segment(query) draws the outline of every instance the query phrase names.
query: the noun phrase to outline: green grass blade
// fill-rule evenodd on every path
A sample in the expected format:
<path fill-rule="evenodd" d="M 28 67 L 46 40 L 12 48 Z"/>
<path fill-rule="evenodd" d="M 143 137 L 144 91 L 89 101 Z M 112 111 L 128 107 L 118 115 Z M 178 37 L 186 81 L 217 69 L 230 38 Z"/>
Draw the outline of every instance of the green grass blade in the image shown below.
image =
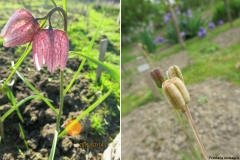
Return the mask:
<path fill-rule="evenodd" d="M 67 129 L 71 128 L 71 126 L 72 128 L 74 124 L 75 125 L 77 121 L 81 121 L 80 120 L 95 108 L 101 103 L 110 95 L 113 90 L 114 89 L 110 89 L 106 94 L 99 99 L 93 104 L 89 107 L 81 114 L 75 119 L 76 121 L 74 121 L 66 128 L 60 133 L 58 137 L 60 138 L 66 133 Z"/>
<path fill-rule="evenodd" d="M 62 0 L 63 6 L 63 8 L 67 15 L 67 1 L 66 0 Z"/>
<path fill-rule="evenodd" d="M 24 122 L 23 118 L 16 104 L 16 101 L 12 92 L 8 86 L 6 86 L 5 89 L 6 89 L 6 93 L 13 106 L 14 110 L 16 111 L 18 116 L 19 116 L 19 119 L 23 122 Z"/>
<path fill-rule="evenodd" d="M 18 123 L 21 135 L 24 141 L 24 143 L 27 149 L 29 149 L 29 148 L 26 141 L 24 132 L 20 123 Z"/>
<path fill-rule="evenodd" d="M 30 82 L 28 82 L 28 80 L 24 78 L 24 76 L 19 73 L 21 72 L 16 71 L 17 74 L 29 88 L 37 94 L 49 107 L 54 111 L 56 115 L 58 115 L 58 111 L 50 104 L 52 103 L 48 103 L 50 102 L 43 96 L 41 94 L 36 88 L 32 86 Z"/>
<path fill-rule="evenodd" d="M 120 83 L 120 74 L 115 70 L 110 67 L 102 62 L 89 56 L 78 52 L 70 51 L 70 53 L 78 54 L 79 55 L 84 57 L 85 58 L 86 58 L 94 63 L 98 65 L 104 69 L 106 71 L 119 83 Z"/>
<path fill-rule="evenodd" d="M 57 5 L 55 1 L 56 0 L 51 0 L 54 6 L 57 7 Z M 58 11 L 58 12 L 62 18 L 63 20 L 64 18 L 60 11 Z"/>
<path fill-rule="evenodd" d="M 16 106 L 18 109 L 23 104 L 28 101 L 32 99 L 40 99 L 42 98 L 37 95 L 31 95 L 33 96 L 29 96 L 17 103 Z M 13 107 L 11 108 L 1 117 L 1 121 L 3 122 L 11 113 L 15 111 L 15 108 Z M 48 99 L 46 99 L 50 102 L 52 102 L 52 100 Z"/>
<path fill-rule="evenodd" d="M 80 72 L 82 68 L 86 61 L 86 58 L 84 58 L 81 63 L 77 71 L 71 81 L 68 85 L 64 91 L 64 95 L 63 93 L 64 96 L 72 86 Z M 96 38 L 101 25 L 103 20 L 103 16 L 102 19 L 97 28 L 91 41 L 86 52 L 87 56 L 89 54 L 92 49 L 92 47 Z"/>
<path fill-rule="evenodd" d="M 4 137 L 4 133 L 3 122 L 1 119 L 1 114 L 0 116 L 0 144 L 1 144 Z"/>
<path fill-rule="evenodd" d="M 49 160 L 54 160 L 54 157 L 57 143 L 58 135 L 58 133 L 56 129 L 55 131 L 54 138 L 51 150 Z"/>
<path fill-rule="evenodd" d="M 184 160 L 192 160 L 193 158 L 188 154 L 182 151 L 180 151 L 180 153 L 182 156 Z"/>
<path fill-rule="evenodd" d="M 23 104 L 28 101 L 32 99 L 41 99 L 41 97 L 37 95 L 32 95 L 30 96 L 29 96 L 17 103 L 17 107 L 21 106 Z M 45 98 L 46 99 L 50 102 L 54 102 L 52 100 Z"/>
<path fill-rule="evenodd" d="M 23 61 L 30 52 L 32 48 L 31 43 L 29 43 L 29 44 L 25 51 L 21 57 L 16 64 L 15 67 L 6 80 L 2 86 L 1 90 L 2 89 L 3 89 L 10 80 L 15 73 L 16 71 L 19 67 Z"/>

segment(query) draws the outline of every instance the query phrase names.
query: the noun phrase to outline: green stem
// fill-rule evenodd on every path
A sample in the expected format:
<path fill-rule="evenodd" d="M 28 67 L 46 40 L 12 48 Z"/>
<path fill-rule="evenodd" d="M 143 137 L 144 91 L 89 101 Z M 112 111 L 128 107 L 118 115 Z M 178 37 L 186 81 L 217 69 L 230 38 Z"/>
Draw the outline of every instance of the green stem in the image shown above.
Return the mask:
<path fill-rule="evenodd" d="M 59 113 L 57 117 L 56 128 L 58 133 L 59 131 L 60 133 L 60 123 L 61 117 L 63 110 L 63 101 L 64 97 L 63 92 L 63 85 L 64 71 L 60 70 L 60 102 Z"/>

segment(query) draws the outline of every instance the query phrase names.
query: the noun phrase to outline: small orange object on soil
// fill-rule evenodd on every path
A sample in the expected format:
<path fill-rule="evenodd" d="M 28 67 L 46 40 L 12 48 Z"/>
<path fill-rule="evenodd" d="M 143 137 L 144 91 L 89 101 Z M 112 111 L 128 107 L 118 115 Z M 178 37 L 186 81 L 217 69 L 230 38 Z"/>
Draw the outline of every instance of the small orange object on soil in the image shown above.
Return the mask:
<path fill-rule="evenodd" d="M 67 129 L 67 133 L 72 136 L 80 134 L 81 130 L 82 130 L 82 126 L 81 123 L 75 120 L 68 120 L 66 124 L 66 128 L 73 122 L 75 121 L 76 122 L 71 128 Z"/>

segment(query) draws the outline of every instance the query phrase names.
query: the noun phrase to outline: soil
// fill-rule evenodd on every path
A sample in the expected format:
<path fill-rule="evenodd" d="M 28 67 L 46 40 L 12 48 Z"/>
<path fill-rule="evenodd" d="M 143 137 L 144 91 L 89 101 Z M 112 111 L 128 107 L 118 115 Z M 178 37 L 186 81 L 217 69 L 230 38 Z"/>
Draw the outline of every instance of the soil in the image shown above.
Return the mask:
<path fill-rule="evenodd" d="M 0 147 L 0 159 L 6 160 L 19 159 L 30 159 L 34 160 L 47 159 L 50 154 L 54 134 L 56 119 L 54 112 L 42 101 L 37 99 L 34 99 L 23 104 L 19 109 L 24 119 L 24 123 L 22 123 L 16 113 L 14 112 L 4 120 L 4 142 Z M 91 121 L 89 117 L 85 117 L 81 121 L 83 128 L 80 135 L 74 136 L 64 135 L 59 141 L 56 148 L 55 159 L 72 159 L 81 160 L 92 159 L 90 160 L 100 159 L 102 152 L 108 147 L 108 143 L 112 141 L 119 130 L 119 117 L 113 115 L 112 107 L 116 106 L 116 102 L 112 94 L 107 99 L 94 110 L 109 110 L 111 114 L 104 114 L 103 117 L 109 123 L 104 128 L 106 135 L 101 135 L 94 130 L 91 125 Z M 64 124 L 71 117 L 75 118 L 97 100 L 98 95 L 92 91 L 91 87 L 92 81 L 83 77 L 83 73 L 88 71 L 88 65 L 85 64 L 82 72 L 81 72 L 73 86 L 66 95 L 64 99 L 64 107 L 61 124 Z M 36 71 L 33 65 L 33 61 L 30 54 L 24 61 L 18 70 L 20 71 L 25 78 L 47 98 L 52 99 L 52 106 L 59 107 L 59 69 L 52 74 L 48 73 L 46 66 L 40 71 Z M 16 55 L 10 52 L 0 53 L 0 79 L 6 79 L 10 72 L 11 61 L 14 60 L 16 62 L 20 57 L 20 55 Z M 30 95 L 34 94 L 22 80 L 16 75 L 14 75 L 15 82 L 12 88 L 12 91 L 17 101 L 18 102 Z M 65 87 L 70 81 L 81 62 L 78 58 L 68 59 L 67 67 L 65 71 Z M 12 106 L 6 95 L 0 93 L 0 114 L 2 115 L 8 111 Z M 29 149 L 27 151 L 19 131 L 18 122 L 22 126 Z M 101 144 L 101 146 L 83 146 L 83 143 L 94 143 Z M 62 130 L 64 129 L 64 125 L 62 125 Z"/>
<path fill-rule="evenodd" d="M 191 99 L 189 106 L 192 115 L 206 150 L 208 156 L 221 156 L 240 157 L 239 150 L 240 146 L 239 142 L 240 134 L 240 120 L 239 116 L 240 108 L 239 106 L 240 102 L 240 88 L 233 84 L 221 78 L 210 78 L 202 82 L 187 86 Z M 185 153 L 190 154 L 189 147 L 186 136 L 178 122 L 171 106 L 165 98 L 162 102 L 151 102 L 134 110 L 126 116 L 122 117 L 121 123 L 122 137 L 122 159 L 143 160 L 153 160 L 157 159 L 162 160 L 181 160 L 185 158 L 180 153 L 184 154 Z M 122 79 L 122 97 L 126 93 L 130 93 L 134 94 L 142 89 L 146 89 L 147 85 L 142 75 L 135 71 L 126 79 Z M 158 66 L 165 70 L 174 63 L 182 68 L 187 67 L 189 63 L 194 63 L 188 56 L 186 52 L 182 51 L 171 56 L 165 58 L 155 63 L 154 67 Z M 213 38 L 212 42 L 216 43 L 222 48 L 233 45 L 239 42 L 240 38 L 230 38 L 239 33 L 239 28 L 233 28 Z M 131 62 L 133 63 L 125 64 L 125 68 L 136 69 L 137 63 Z M 196 149 L 198 146 L 193 136 L 192 139 Z M 131 82 L 129 85 L 129 78 Z"/>

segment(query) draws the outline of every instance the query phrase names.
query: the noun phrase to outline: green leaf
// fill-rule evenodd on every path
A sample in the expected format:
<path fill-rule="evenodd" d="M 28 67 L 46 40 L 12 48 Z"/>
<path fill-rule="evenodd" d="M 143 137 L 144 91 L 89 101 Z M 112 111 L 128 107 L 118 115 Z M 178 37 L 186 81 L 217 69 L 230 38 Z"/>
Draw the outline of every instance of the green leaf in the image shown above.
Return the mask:
<path fill-rule="evenodd" d="M 49 160 L 54 160 L 54 157 L 57 143 L 58 135 L 57 129 L 56 131 L 55 129 L 54 140 L 53 141 L 51 150 Z"/>
<path fill-rule="evenodd" d="M 56 0 L 51 0 L 54 6 L 57 7 L 57 5 L 55 1 Z M 58 12 L 62 18 L 63 20 L 64 18 L 61 12 L 59 10 Z"/>
<path fill-rule="evenodd" d="M 27 149 L 29 149 L 29 148 L 26 141 L 24 132 L 20 123 L 18 123 L 20 131 L 21 134 L 24 141 L 24 143 Z"/>
<path fill-rule="evenodd" d="M 33 96 L 29 96 L 17 103 L 16 106 L 18 109 L 23 104 L 28 101 L 32 99 L 40 99 L 42 98 L 37 95 L 31 95 Z M 1 121 L 3 122 L 13 111 L 14 113 L 15 108 L 13 107 L 11 108 L 1 117 Z M 48 99 L 46 99 L 50 102 L 52 102 L 52 100 Z"/>
<path fill-rule="evenodd" d="M 185 152 L 181 151 L 180 152 L 180 153 L 182 156 L 184 160 L 192 160 L 193 159 L 192 156 L 191 156 Z"/>
<path fill-rule="evenodd" d="M 62 0 L 63 6 L 63 8 L 67 15 L 67 1 L 66 0 Z"/>
<path fill-rule="evenodd" d="M 16 71 L 17 74 L 29 88 L 37 94 L 49 107 L 54 111 L 56 115 L 58 115 L 58 111 L 54 108 L 55 107 L 50 104 L 52 103 L 48 103 L 50 102 L 43 96 L 41 94 L 36 88 L 32 86 L 30 82 L 28 82 L 28 80 L 24 78 L 24 76 L 19 73 L 21 72 Z M 13 65 L 13 69 L 14 67 L 15 69 L 14 64 L 11 64 Z"/>
<path fill-rule="evenodd" d="M 81 52 L 70 51 L 70 55 L 71 53 L 76 54 L 77 54 L 84 57 L 85 58 L 100 66 L 101 67 L 106 71 L 119 83 L 120 83 L 120 74 L 115 70 L 110 67 L 102 62 L 89 56 L 85 54 L 79 53 Z"/>
<path fill-rule="evenodd" d="M 95 108 L 107 98 L 111 93 L 113 89 L 110 89 L 106 94 L 99 99 L 93 104 L 89 107 L 81 114 L 75 119 L 77 121 L 74 121 L 66 128 L 60 133 L 58 137 L 60 138 L 66 133 L 67 129 L 71 128 L 72 127 L 76 124 L 76 122 L 80 121 L 83 117 L 90 113 L 90 111 L 91 111 Z"/>
<path fill-rule="evenodd" d="M 23 122 L 24 122 L 23 118 L 16 104 L 16 101 L 12 92 L 7 85 L 5 88 L 6 89 L 6 93 L 12 104 L 14 109 L 17 113 L 19 117 L 19 119 Z"/>
<path fill-rule="evenodd" d="M 87 58 L 84 58 L 81 63 L 77 71 L 71 81 L 68 85 L 64 91 L 64 95 L 63 93 L 64 96 L 72 86 L 80 72 L 83 67 L 84 63 L 85 65 L 86 59 Z M 92 49 L 92 47 L 96 38 L 101 25 L 103 20 L 103 16 L 102 19 L 97 28 L 91 41 L 86 52 L 86 54 L 89 54 Z"/>

